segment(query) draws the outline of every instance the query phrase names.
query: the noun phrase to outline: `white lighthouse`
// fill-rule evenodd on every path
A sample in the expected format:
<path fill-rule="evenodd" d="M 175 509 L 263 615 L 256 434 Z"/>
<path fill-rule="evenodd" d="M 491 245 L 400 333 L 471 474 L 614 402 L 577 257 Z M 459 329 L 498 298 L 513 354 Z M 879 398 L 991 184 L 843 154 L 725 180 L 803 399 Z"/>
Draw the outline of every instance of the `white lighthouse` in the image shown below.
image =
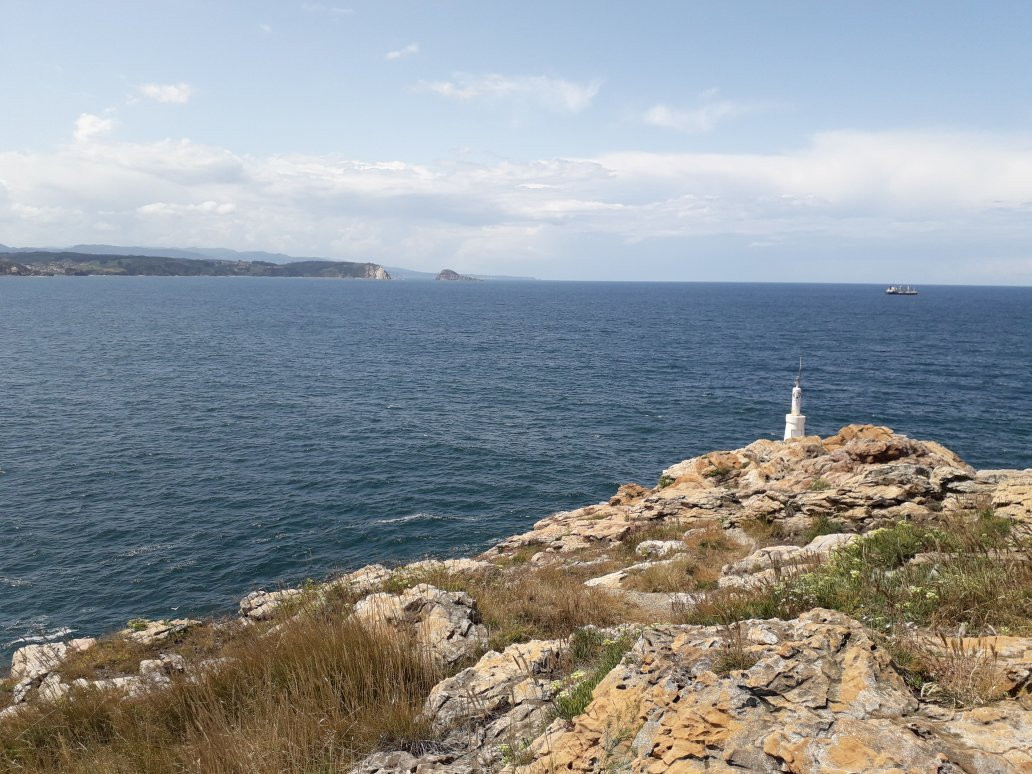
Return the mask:
<path fill-rule="evenodd" d="M 802 414 L 801 363 L 800 364 L 800 371 L 796 378 L 792 393 L 791 412 L 785 416 L 786 423 L 785 426 L 784 439 L 797 438 L 805 436 L 805 425 L 806 417 Z"/>

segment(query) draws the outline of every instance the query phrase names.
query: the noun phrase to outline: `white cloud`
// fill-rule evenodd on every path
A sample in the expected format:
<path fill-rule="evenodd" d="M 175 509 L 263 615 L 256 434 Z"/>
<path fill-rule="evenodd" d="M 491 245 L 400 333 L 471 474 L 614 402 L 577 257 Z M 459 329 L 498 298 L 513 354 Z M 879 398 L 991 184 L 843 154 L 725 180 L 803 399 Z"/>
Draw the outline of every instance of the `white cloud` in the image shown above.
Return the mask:
<path fill-rule="evenodd" d="M 201 214 L 227 215 L 233 213 L 236 209 L 236 204 L 227 202 L 220 203 L 213 200 L 209 200 L 198 204 L 177 204 L 162 202 L 153 202 L 137 207 L 136 212 L 142 215 L 149 215 L 162 216 L 192 214 L 196 213 Z"/>
<path fill-rule="evenodd" d="M 141 94 L 148 98 L 159 102 L 185 104 L 191 99 L 193 89 L 188 84 L 180 82 L 173 84 L 164 84 L 150 83 L 142 84 L 137 88 Z"/>
<path fill-rule="evenodd" d="M 686 108 L 674 108 L 662 103 L 654 106 L 645 112 L 643 119 L 645 123 L 655 126 L 690 133 L 700 134 L 711 132 L 721 121 L 759 110 L 759 105 L 723 99 L 715 99 L 717 90 L 709 90 L 700 95 L 697 106 Z"/>
<path fill-rule="evenodd" d="M 701 253 L 690 248 L 700 240 L 737 239 L 742 252 L 776 271 L 776 262 L 808 245 L 851 242 L 939 252 L 967 244 L 980 261 L 993 261 L 1018 278 L 1032 237 L 1032 137 L 919 132 L 905 133 L 835 132 L 817 135 L 801 147 L 772 153 L 608 153 L 596 157 L 476 164 L 463 160 L 425 165 L 394 159 L 371 161 L 328 155 L 251 156 L 182 140 L 135 144 L 105 139 L 111 120 L 86 113 L 75 122 L 78 142 L 44 153 L 0 152 L 0 229 L 6 244 L 35 245 L 117 240 L 127 244 L 212 244 L 434 268 L 446 264 L 449 256 L 465 257 L 469 272 L 573 273 L 572 256 L 604 246 L 618 276 L 631 276 L 643 267 L 657 244 L 681 245 L 680 255 Z"/>
<path fill-rule="evenodd" d="M 456 74 L 450 81 L 421 81 L 415 86 L 419 90 L 431 92 L 448 98 L 463 101 L 482 99 L 493 100 L 522 99 L 547 108 L 564 112 L 577 113 L 587 108 L 601 88 L 601 81 L 582 83 L 545 76 L 506 76 L 498 74 L 486 74 L 477 76 L 466 74 Z"/>
<path fill-rule="evenodd" d="M 398 60 L 419 53 L 420 47 L 418 43 L 414 42 L 400 49 L 391 51 L 387 53 L 385 58 L 388 60 Z"/>
<path fill-rule="evenodd" d="M 302 3 L 302 9 L 310 13 L 328 16 L 332 18 L 338 18 L 349 15 L 354 14 L 354 9 L 337 6 L 332 6 L 321 3 L 307 2 Z"/>
<path fill-rule="evenodd" d="M 84 143 L 110 132 L 114 125 L 114 119 L 106 119 L 96 115 L 87 113 L 83 113 L 76 119 L 74 134 L 76 141 Z"/>

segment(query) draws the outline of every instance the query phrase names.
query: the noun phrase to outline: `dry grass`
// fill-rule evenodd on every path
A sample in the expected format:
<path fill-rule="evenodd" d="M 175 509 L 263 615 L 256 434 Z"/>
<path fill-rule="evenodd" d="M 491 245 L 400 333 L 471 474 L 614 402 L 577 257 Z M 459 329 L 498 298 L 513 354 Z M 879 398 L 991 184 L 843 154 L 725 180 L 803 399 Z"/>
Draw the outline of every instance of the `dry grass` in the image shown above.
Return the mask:
<path fill-rule="evenodd" d="M 63 702 L 33 706 L 0 726 L 0 769 L 29 772 L 236 772 L 331 771 L 347 766 L 376 747 L 423 750 L 434 738 L 418 712 L 431 687 L 445 676 L 441 668 L 411 642 L 366 629 L 346 619 L 303 618 L 276 636 L 248 637 L 228 645 L 223 654 L 230 659 L 222 669 L 199 678 L 178 677 L 170 687 L 133 700 L 94 691 L 79 692 Z"/>
<path fill-rule="evenodd" d="M 749 652 L 746 640 L 739 623 L 725 625 L 720 651 L 714 663 L 712 668 L 715 673 L 722 676 L 726 676 L 735 671 L 746 670 L 755 665 L 758 659 L 756 654 Z"/>
<path fill-rule="evenodd" d="M 72 654 L 61 664 L 60 673 L 64 682 L 70 682 L 78 678 L 99 679 L 135 674 L 141 660 L 156 658 L 161 654 L 174 651 L 189 661 L 196 661 L 220 655 L 229 644 L 241 637 L 240 627 L 234 622 L 220 623 L 206 622 L 151 645 L 144 645 L 119 636 L 109 636 L 101 639 L 89 650 Z"/>
<path fill-rule="evenodd" d="M 292 620 L 274 634 L 267 624 L 248 627 L 203 626 L 183 634 L 178 641 L 145 647 L 112 637 L 61 666 L 66 680 L 136 673 L 140 659 L 171 651 L 183 653 L 191 661 L 217 654 L 228 659 L 221 669 L 198 677 L 174 676 L 172 686 L 134 699 L 93 691 L 75 691 L 68 699 L 52 704 L 35 704 L 0 726 L 0 769 L 28 772 L 285 772 L 334 771 L 346 768 L 373 749 L 429 749 L 435 737 L 419 713 L 431 687 L 447 673 L 412 641 L 367 630 L 347 618 L 348 598 L 342 597 L 337 604 L 292 607 Z M 396 592 L 425 581 L 447 590 L 465 590 L 475 598 L 495 649 L 523 639 L 568 637 L 587 624 L 606 626 L 634 618 L 630 606 L 556 568 L 522 568 L 461 575 L 435 569 L 393 578 L 389 589 Z"/>
<path fill-rule="evenodd" d="M 15 685 L 15 681 L 9 678 L 0 680 L 0 709 L 10 706 L 13 702 L 13 697 L 12 692 Z"/>
<path fill-rule="evenodd" d="M 676 519 L 655 522 L 630 532 L 619 542 L 615 553 L 618 558 L 629 561 L 639 561 L 640 557 L 636 556 L 636 548 L 643 542 L 653 540 L 667 541 L 674 540 L 681 540 L 688 528 L 684 523 Z"/>
<path fill-rule="evenodd" d="M 910 632 L 900 632 L 892 641 L 889 649 L 896 667 L 908 682 L 924 699 L 931 699 L 957 707 L 981 706 L 1006 697 L 1008 683 L 995 649 L 990 642 L 983 640 L 965 643 L 963 639 L 940 636 L 937 640 L 919 639 Z"/>
<path fill-rule="evenodd" d="M 676 557 L 670 562 L 649 567 L 631 576 L 623 584 L 626 589 L 647 592 L 690 592 L 715 588 L 723 566 L 739 558 L 745 553 L 745 549 L 729 540 L 722 530 L 714 528 L 690 536 L 684 540 L 685 546 L 684 553 Z"/>
<path fill-rule="evenodd" d="M 893 654 L 896 665 L 915 688 L 940 701 L 969 706 L 999 698 L 999 677 L 994 655 L 981 650 L 966 652 L 947 637 L 963 630 L 978 634 L 1032 634 L 1032 538 L 1027 527 L 995 516 L 989 509 L 919 525 L 904 521 L 869 533 L 819 566 L 794 568 L 775 581 L 750 590 L 720 589 L 700 603 L 679 608 L 678 619 L 685 623 L 729 625 L 746 619 L 792 618 L 817 606 L 839 610 L 869 626 Z M 943 643 L 953 642 L 953 646 L 933 648 L 915 645 L 909 632 L 915 627 L 943 634 Z M 913 561 L 918 554 L 928 554 L 926 561 Z"/>
<path fill-rule="evenodd" d="M 787 542 L 788 536 L 784 530 L 780 521 L 772 518 L 766 518 L 754 517 L 741 522 L 741 528 L 756 544 L 757 549 L 775 545 L 782 545 Z"/>
<path fill-rule="evenodd" d="M 570 576 L 560 568 L 542 568 L 535 570 L 473 582 L 467 589 L 476 600 L 484 623 L 488 628 L 491 648 L 500 649 L 509 644 L 534 638 L 557 638 L 570 636 L 574 631 L 589 624 L 607 626 L 635 619 L 634 612 L 629 604 L 599 589 L 584 586 L 578 578 Z"/>

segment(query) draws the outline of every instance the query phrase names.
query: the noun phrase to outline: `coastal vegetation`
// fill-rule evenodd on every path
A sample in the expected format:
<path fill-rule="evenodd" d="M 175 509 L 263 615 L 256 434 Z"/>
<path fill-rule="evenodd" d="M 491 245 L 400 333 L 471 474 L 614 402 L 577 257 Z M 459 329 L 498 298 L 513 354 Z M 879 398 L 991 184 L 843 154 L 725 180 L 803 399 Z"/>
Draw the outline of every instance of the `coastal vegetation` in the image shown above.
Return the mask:
<path fill-rule="evenodd" d="M 607 503 L 554 515 L 473 559 L 422 561 L 389 570 L 376 564 L 331 580 L 245 597 L 238 618 L 200 622 L 130 621 L 125 630 L 28 667 L 0 684 L 0 769 L 23 772 L 335 771 L 384 772 L 441 763 L 463 771 L 551 771 L 583 760 L 623 769 L 643 755 L 670 762 L 723 755 L 756 761 L 789 757 L 781 729 L 818 718 L 828 730 L 801 739 L 816 762 L 799 770 L 825 770 L 827 749 L 848 749 L 859 769 L 879 760 L 978 760 L 991 770 L 1021 770 L 1032 707 L 1032 483 L 1024 471 L 978 474 L 937 445 L 922 446 L 878 428 L 848 429 L 811 447 L 773 442 L 673 466 L 653 490 L 627 484 Z M 872 728 L 886 738 L 884 749 L 863 746 Z M 863 696 L 842 706 L 835 696 Z"/>

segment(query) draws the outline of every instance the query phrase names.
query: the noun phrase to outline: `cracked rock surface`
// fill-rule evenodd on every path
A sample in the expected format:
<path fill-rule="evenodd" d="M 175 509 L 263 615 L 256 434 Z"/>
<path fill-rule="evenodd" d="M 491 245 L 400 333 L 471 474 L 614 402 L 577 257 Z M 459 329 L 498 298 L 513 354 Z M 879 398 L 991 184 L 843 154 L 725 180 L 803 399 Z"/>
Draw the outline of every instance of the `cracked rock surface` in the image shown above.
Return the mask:
<path fill-rule="evenodd" d="M 525 772 L 625 770 L 635 772 L 755 771 L 778 772 L 1026 772 L 1032 769 L 1032 709 L 1027 701 L 1007 700 L 977 709 L 952 711 L 937 707 L 927 713 L 891 666 L 889 657 L 859 623 L 837 612 L 817 608 L 790 621 L 747 621 L 740 626 L 748 668 L 726 673 L 719 669 L 725 634 L 720 627 L 682 626 L 656 627 L 647 631 L 620 665 L 597 686 L 587 710 L 571 722 L 556 721 L 531 747 L 536 760 L 519 770 Z"/>

